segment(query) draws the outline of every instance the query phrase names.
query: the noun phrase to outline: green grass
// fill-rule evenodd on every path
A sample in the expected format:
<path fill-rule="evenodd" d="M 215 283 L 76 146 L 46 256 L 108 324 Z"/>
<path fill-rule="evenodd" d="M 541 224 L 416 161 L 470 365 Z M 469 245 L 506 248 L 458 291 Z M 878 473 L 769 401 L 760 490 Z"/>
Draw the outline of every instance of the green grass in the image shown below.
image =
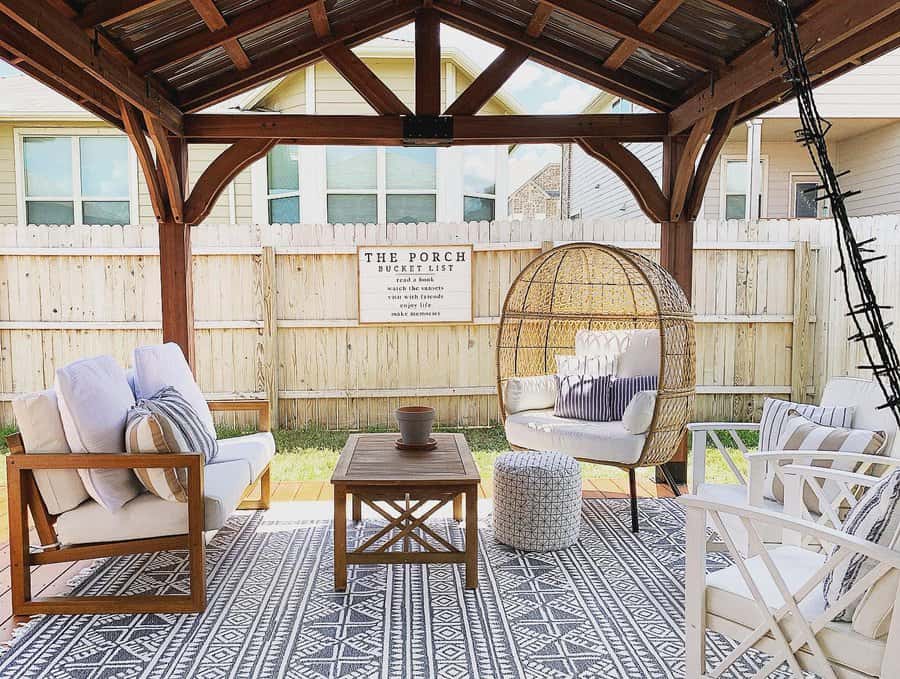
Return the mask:
<path fill-rule="evenodd" d="M 329 479 L 340 452 L 351 432 L 344 430 L 328 430 L 317 426 L 294 430 L 278 430 L 274 432 L 278 452 L 273 463 L 273 482 L 321 481 Z M 471 448 L 482 477 L 488 479 L 492 477 L 494 459 L 499 453 L 510 450 L 501 425 L 482 428 L 437 428 L 438 431 L 464 433 Z M 707 456 L 707 479 L 714 483 L 733 483 L 733 476 L 720 455 L 712 448 Z M 621 478 L 622 472 L 613 468 L 598 465 L 582 464 L 583 473 L 586 478 Z M 742 432 L 740 436 L 749 449 L 758 445 L 758 434 L 754 432 Z M 15 431 L 15 427 L 0 427 L 0 455 L 8 453 L 5 442 L 5 436 Z M 247 433 L 239 429 L 220 427 L 218 431 L 220 438 L 226 438 Z M 727 433 L 719 432 L 721 440 L 732 451 L 737 450 Z M 746 464 L 740 455 L 734 457 L 742 471 L 746 474 Z M 0 465 L 0 484 L 5 484 L 6 476 L 5 465 Z M 364 431 L 375 432 L 389 430 L 372 428 Z"/>

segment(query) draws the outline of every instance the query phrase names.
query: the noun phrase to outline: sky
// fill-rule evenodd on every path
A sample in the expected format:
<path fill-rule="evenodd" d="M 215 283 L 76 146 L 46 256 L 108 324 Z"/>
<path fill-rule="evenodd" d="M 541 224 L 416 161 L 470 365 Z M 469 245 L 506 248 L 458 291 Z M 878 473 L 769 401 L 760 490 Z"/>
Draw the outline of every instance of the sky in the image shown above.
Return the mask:
<path fill-rule="evenodd" d="M 553 114 L 558 113 L 578 113 L 599 93 L 597 89 L 527 60 L 502 87 L 520 106 L 527 113 Z M 510 190 L 514 190 L 549 162 L 560 161 L 560 147 L 553 145 L 523 145 L 516 148 L 510 159 Z M 500 48 L 444 24 L 441 28 L 441 45 L 457 48 L 481 69 L 488 65 L 500 52 Z M 410 25 L 390 33 L 385 37 L 414 41 L 414 28 Z M 0 61 L 0 77 L 19 73 L 12 66 Z"/>

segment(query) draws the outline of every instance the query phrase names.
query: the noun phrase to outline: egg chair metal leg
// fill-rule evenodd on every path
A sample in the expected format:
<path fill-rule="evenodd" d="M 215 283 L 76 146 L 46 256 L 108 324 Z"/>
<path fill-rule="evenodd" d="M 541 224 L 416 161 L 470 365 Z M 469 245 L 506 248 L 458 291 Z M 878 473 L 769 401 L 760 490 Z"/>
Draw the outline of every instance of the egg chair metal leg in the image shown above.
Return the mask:
<path fill-rule="evenodd" d="M 681 492 L 675 479 L 671 471 L 666 464 L 657 466 L 662 473 L 666 481 L 670 487 L 674 495 L 677 497 L 681 496 Z"/>
<path fill-rule="evenodd" d="M 631 509 L 632 533 L 638 533 L 639 529 L 638 516 L 636 473 L 634 468 L 628 469 L 629 479 L 630 503 Z"/>

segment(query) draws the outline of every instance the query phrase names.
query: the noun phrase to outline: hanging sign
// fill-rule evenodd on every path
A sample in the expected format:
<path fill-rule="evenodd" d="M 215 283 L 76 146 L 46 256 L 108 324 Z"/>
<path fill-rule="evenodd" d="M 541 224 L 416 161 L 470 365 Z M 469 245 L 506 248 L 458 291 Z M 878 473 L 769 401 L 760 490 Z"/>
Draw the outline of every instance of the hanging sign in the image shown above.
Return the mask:
<path fill-rule="evenodd" d="M 446 323 L 472 322 L 472 305 L 473 249 L 471 245 L 385 246 L 358 246 L 358 283 L 359 323 L 364 324 Z"/>

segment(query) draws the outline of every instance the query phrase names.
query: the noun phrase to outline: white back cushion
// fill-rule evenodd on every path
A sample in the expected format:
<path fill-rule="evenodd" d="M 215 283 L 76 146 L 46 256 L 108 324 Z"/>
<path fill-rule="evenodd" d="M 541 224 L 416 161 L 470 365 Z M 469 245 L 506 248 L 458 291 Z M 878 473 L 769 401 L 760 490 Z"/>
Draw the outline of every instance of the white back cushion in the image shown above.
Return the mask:
<path fill-rule="evenodd" d="M 77 453 L 125 453 L 125 427 L 128 410 L 134 403 L 134 398 L 124 371 L 111 356 L 99 356 L 78 361 L 56 371 L 56 391 L 63 428 L 71 450 Z M 141 489 L 133 472 L 128 469 L 79 469 L 79 474 L 89 495 L 108 510 L 115 511 L 139 493 Z"/>
<path fill-rule="evenodd" d="M 20 434 L 27 453 L 70 453 L 70 448 L 66 439 L 57 403 L 56 393 L 52 389 L 39 392 L 18 396 L 12 402 L 13 411 Z M 61 469 L 57 470 L 34 470 L 34 477 L 45 505 L 50 513 L 56 515 L 76 507 L 89 498 L 77 471 L 73 469 Z"/>
<path fill-rule="evenodd" d="M 175 388 L 181 395 L 197 412 L 211 435 L 215 438 L 215 430 L 212 416 L 206 401 L 179 346 L 172 342 L 159 345 L 149 345 L 136 348 L 133 353 L 136 391 L 137 398 L 150 398 L 161 389 L 170 386 Z"/>
<path fill-rule="evenodd" d="M 599 330 L 581 329 L 576 334 L 575 347 L 577 356 L 595 356 L 615 361 L 615 373 L 617 377 L 658 376 L 660 356 L 660 333 L 657 329 Z"/>
<path fill-rule="evenodd" d="M 507 413 L 512 414 L 529 410 L 540 410 L 554 407 L 558 390 L 558 383 L 555 374 L 529 377 L 517 377 L 511 378 L 506 382 L 504 394 L 504 405 Z"/>
<path fill-rule="evenodd" d="M 607 331 L 582 329 L 576 333 L 575 346 L 576 356 L 618 356 L 624 352 L 633 330 L 615 330 Z"/>
<path fill-rule="evenodd" d="M 877 431 L 884 431 L 887 437 L 886 454 L 895 457 L 900 457 L 900 450 L 897 445 L 897 425 L 890 409 L 878 409 L 886 400 L 877 381 L 873 380 L 847 377 L 837 377 L 829 380 L 823 393 L 821 406 L 855 406 L 851 427 L 858 429 L 867 429 Z"/>

